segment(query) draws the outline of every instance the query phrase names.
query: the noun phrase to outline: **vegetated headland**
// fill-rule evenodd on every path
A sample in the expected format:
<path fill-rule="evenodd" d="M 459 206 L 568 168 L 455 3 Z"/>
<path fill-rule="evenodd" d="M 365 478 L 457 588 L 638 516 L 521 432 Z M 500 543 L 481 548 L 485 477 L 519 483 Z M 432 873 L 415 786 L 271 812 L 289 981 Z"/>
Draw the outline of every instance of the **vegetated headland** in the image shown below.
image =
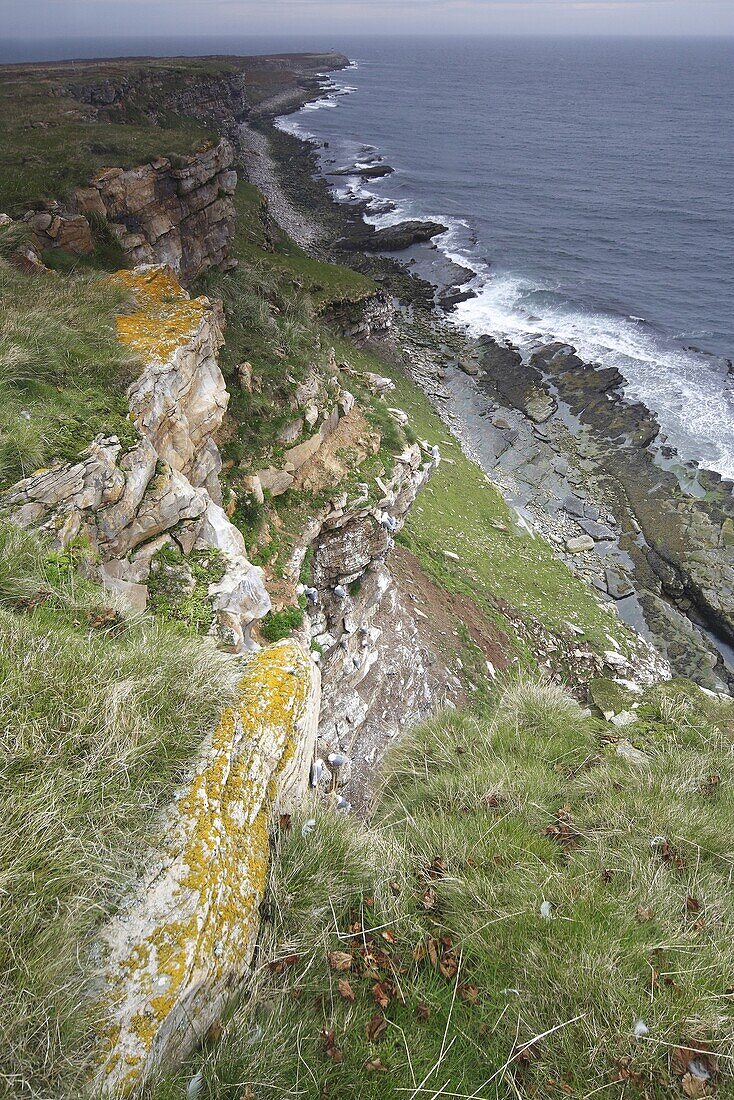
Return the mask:
<path fill-rule="evenodd" d="M 430 247 L 442 226 L 407 222 L 379 236 L 355 207 L 335 204 L 309 145 L 277 129 L 273 119 L 323 94 L 324 74 L 350 63 L 339 54 L 247 58 L 135 59 L 0 68 L 0 287 L 0 601 L 4 786 L 0 1085 L 8 1096 L 291 1097 L 587 1097 L 595 1092 L 644 1097 L 731 1095 L 733 722 L 728 657 L 732 635 L 732 485 L 658 447 L 655 417 L 624 399 L 621 377 L 583 362 L 571 346 L 539 346 L 529 358 L 488 336 L 470 339 L 446 317 L 463 284 L 457 270 L 437 289 L 399 262 L 405 248 Z"/>

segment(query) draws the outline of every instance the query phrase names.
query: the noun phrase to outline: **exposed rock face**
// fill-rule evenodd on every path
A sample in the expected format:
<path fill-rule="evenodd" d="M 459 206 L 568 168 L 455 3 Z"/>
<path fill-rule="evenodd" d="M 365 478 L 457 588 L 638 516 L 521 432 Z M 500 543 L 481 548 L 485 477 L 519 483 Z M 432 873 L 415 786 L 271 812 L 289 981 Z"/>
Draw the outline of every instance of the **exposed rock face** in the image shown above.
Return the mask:
<path fill-rule="evenodd" d="M 22 219 L 31 231 L 33 248 L 38 252 L 58 248 L 68 252 L 84 255 L 94 252 L 94 244 L 89 223 L 85 217 L 80 214 L 64 214 L 54 209 L 45 211 L 30 212 Z"/>
<path fill-rule="evenodd" d="M 142 602 L 140 586 L 147 580 L 153 555 L 171 540 L 186 555 L 193 549 L 219 549 L 225 563 L 224 577 L 210 588 L 216 630 L 222 643 L 237 653 L 250 647 L 250 627 L 271 608 L 261 570 L 249 563 L 243 538 L 222 511 L 218 475 L 222 463 L 214 438 L 229 399 L 216 356 L 222 340 L 220 307 L 205 298 L 190 300 L 167 268 L 153 267 L 118 275 L 136 298 L 135 310 L 118 320 L 119 337 L 142 357 L 146 367 L 129 389 L 131 416 L 140 434 L 139 442 L 124 453 L 116 437 L 97 438 L 75 463 L 60 463 L 18 483 L 1 500 L 24 525 L 40 525 L 52 534 L 56 547 L 64 547 L 83 535 L 101 561 L 100 580 L 138 609 Z"/>
<path fill-rule="evenodd" d="M 228 141 L 223 139 L 210 148 L 176 162 L 163 158 L 131 169 L 109 168 L 98 174 L 87 188 L 79 189 L 75 195 L 75 207 L 79 215 L 94 214 L 106 218 L 132 264 L 166 263 L 186 285 L 199 275 L 213 268 L 225 270 L 232 266 L 229 252 L 235 229 L 236 216 L 233 198 L 238 176 L 233 167 L 234 153 Z"/>
<path fill-rule="evenodd" d="M 314 750 L 319 709 L 320 675 L 307 653 L 295 642 L 285 641 L 260 652 L 246 663 L 237 706 L 224 710 L 219 725 L 202 750 L 192 778 L 180 790 L 161 829 L 161 840 L 150 854 L 143 882 L 100 935 L 102 989 L 99 998 L 105 1021 L 99 1044 L 101 1064 L 96 1083 L 107 1093 L 128 1091 L 159 1066 L 184 1059 L 218 1019 L 247 977 L 259 927 L 259 907 L 266 886 L 269 851 L 268 825 L 272 813 L 291 809 L 304 797 Z"/>
<path fill-rule="evenodd" d="M 324 689 L 319 731 L 319 755 L 325 759 L 334 752 L 351 758 L 359 742 L 361 759 L 370 754 L 372 740 L 381 752 L 406 724 L 428 714 L 438 705 L 428 659 L 419 639 L 414 610 L 408 606 L 393 583 L 388 558 L 395 532 L 402 526 L 417 494 L 433 472 L 434 458 L 424 456 L 416 443 L 397 459 L 393 475 L 376 504 L 341 501 L 324 520 L 313 544 L 312 583 L 319 596 L 310 618 L 310 633 L 323 651 L 322 666 Z M 364 798 L 363 782 L 359 781 L 350 788 L 350 797 Z M 347 773 L 342 770 L 339 781 L 344 782 Z"/>
<path fill-rule="evenodd" d="M 141 434 L 151 441 L 160 459 L 182 473 L 195 485 L 205 487 L 214 500 L 222 502 L 218 477 L 222 462 L 213 437 L 221 425 L 230 398 L 217 359 L 217 352 L 223 343 L 223 318 L 219 305 L 182 297 L 160 269 L 154 269 L 148 275 L 118 276 L 132 284 L 140 310 L 121 321 L 121 335 L 148 358 L 148 367 L 129 388 L 130 411 Z M 165 297 L 164 309 L 169 313 L 172 299 L 179 298 L 178 315 L 173 319 L 179 330 L 189 325 L 190 338 L 169 351 L 164 334 L 149 330 Z"/>
<path fill-rule="evenodd" d="M 359 345 L 366 343 L 372 336 L 385 336 L 392 328 L 394 316 L 394 305 L 384 292 L 378 291 L 359 303 L 344 303 L 338 306 L 332 306 L 329 312 L 329 320 L 345 334 L 350 340 Z"/>

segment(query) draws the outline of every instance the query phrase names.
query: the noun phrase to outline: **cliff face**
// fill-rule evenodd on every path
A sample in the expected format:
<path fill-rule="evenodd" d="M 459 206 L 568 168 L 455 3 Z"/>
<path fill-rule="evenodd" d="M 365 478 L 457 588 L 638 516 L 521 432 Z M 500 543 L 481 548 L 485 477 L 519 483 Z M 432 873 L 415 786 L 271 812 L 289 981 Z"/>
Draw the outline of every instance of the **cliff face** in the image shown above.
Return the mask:
<path fill-rule="evenodd" d="M 214 437 L 227 407 L 228 393 L 216 357 L 222 338 L 220 307 L 206 298 L 190 299 L 167 268 L 152 267 L 118 275 L 135 299 L 133 311 L 119 319 L 119 337 L 141 357 L 145 368 L 129 389 L 130 413 L 141 439 L 126 452 L 116 437 L 99 437 L 75 463 L 60 463 L 21 481 L 4 495 L 2 503 L 10 507 L 19 523 L 43 527 L 59 549 L 81 539 L 99 562 L 99 577 L 116 595 L 136 608 L 146 607 L 147 585 L 154 559 L 168 546 L 188 555 L 194 550 L 216 550 L 221 573 L 207 588 L 221 642 L 236 653 L 250 647 L 250 627 L 271 608 L 261 570 L 249 562 L 243 537 L 223 512 L 218 474 L 222 464 Z"/>
<path fill-rule="evenodd" d="M 115 239 L 129 265 L 166 264 L 185 285 L 210 270 L 227 271 L 237 266 L 230 253 L 235 232 L 236 212 L 233 197 L 237 182 L 233 147 L 224 139 L 190 156 L 171 159 L 163 157 L 130 169 L 116 167 L 103 170 L 84 187 L 76 189 L 67 205 L 55 202 L 45 204 L 45 209 L 30 211 L 22 219 L 29 236 L 14 253 L 16 265 L 28 271 L 42 271 L 42 254 L 55 249 L 78 255 L 91 255 L 95 249 L 93 226 L 102 224 Z"/>
<path fill-rule="evenodd" d="M 460 692 L 459 682 L 421 638 L 420 623 L 407 595 L 398 588 L 390 565 L 394 539 L 417 496 L 435 468 L 436 458 L 415 443 L 396 459 L 392 478 L 380 479 L 378 499 L 367 500 L 367 485 L 357 490 L 356 499 L 336 498 L 313 540 L 312 583 L 319 595 L 309 615 L 310 635 L 320 651 L 324 690 L 319 726 L 319 767 L 315 782 L 341 789 L 354 804 L 369 805 L 375 767 L 388 744 L 404 727 L 426 715 Z"/>
<path fill-rule="evenodd" d="M 132 169 L 111 168 L 102 172 L 91 181 L 90 187 L 76 190 L 73 202 L 78 214 L 99 216 L 106 220 L 131 264 L 166 263 L 186 284 L 210 269 L 226 270 L 235 265 L 229 253 L 234 234 L 236 215 L 232 198 L 237 184 L 237 173 L 232 167 L 234 156 L 230 143 L 221 139 L 216 145 L 175 163 L 165 157 Z"/>

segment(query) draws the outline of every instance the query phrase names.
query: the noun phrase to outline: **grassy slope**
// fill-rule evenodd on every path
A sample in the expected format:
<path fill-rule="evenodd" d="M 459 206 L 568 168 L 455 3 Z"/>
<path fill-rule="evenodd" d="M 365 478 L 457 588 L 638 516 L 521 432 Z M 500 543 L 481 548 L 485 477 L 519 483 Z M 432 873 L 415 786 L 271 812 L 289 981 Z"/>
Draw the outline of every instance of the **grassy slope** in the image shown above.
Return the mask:
<path fill-rule="evenodd" d="M 235 1013 L 218 1048 L 149 1094 L 159 1100 L 179 1098 L 198 1067 L 204 1075 L 201 1096 L 226 1100 L 262 1095 L 260 1082 L 282 1097 L 477 1097 L 586 1097 L 596 1094 L 657 1099 L 678 1096 L 690 1060 L 712 1072 L 718 1057 L 718 1096 L 731 1096 L 732 895 L 730 889 L 734 718 L 729 707 L 708 705 L 701 694 L 669 688 L 646 699 L 628 736 L 647 753 L 646 763 L 630 763 L 614 750 L 615 729 L 588 717 L 559 688 L 527 681 L 507 686 L 483 721 L 449 713 L 407 736 L 388 762 L 386 790 L 369 831 L 317 809 L 315 830 L 303 837 L 299 821 L 279 838 L 281 857 L 272 886 L 272 920 L 255 995 Z M 635 1038 L 636 1022 L 642 1021 L 650 1035 Z"/>
<path fill-rule="evenodd" d="M 4 681 L 1 702 L 9 764 L 3 790 L 6 834 L 0 857 L 5 894 L 7 980 L 3 991 L 3 1067 L 18 1075 L 8 1091 L 18 1091 L 21 1077 L 42 1091 L 52 1088 L 67 1065 L 78 1070 L 87 1021 L 80 1009 L 83 972 L 75 953 L 134 865 L 128 853 L 139 850 L 157 806 L 165 802 L 207 723 L 231 686 L 230 666 L 198 641 L 145 622 L 125 627 L 87 610 L 103 601 L 100 594 L 74 580 L 71 559 L 51 560 L 31 543 L 21 542 L 20 549 L 8 550 L 0 591 Z M 118 298 L 97 276 L 66 274 L 52 280 L 28 279 L 3 268 L 5 310 L 0 331 L 5 411 L 6 479 L 57 456 L 70 457 L 98 430 L 124 430 L 124 384 L 129 365 L 111 335 Z M 293 381 L 314 365 L 322 367 L 331 344 L 354 365 L 387 373 L 390 366 L 335 339 L 320 313 L 331 302 L 360 299 L 371 287 L 366 279 L 348 270 L 318 263 L 284 240 L 267 245 L 256 191 L 240 189 L 239 272 L 206 281 L 204 288 L 223 295 L 230 319 L 224 365 L 230 379 L 237 364 L 249 357 L 263 382 L 263 394 L 251 402 L 241 392 L 233 400 L 235 442 L 249 469 L 264 457 L 278 457 L 273 435 Z M 418 390 L 398 376 L 395 402 L 409 411 L 414 432 L 442 444 L 445 461 L 412 515 L 404 537 L 428 571 L 448 588 L 469 592 L 489 615 L 497 616 L 497 601 L 505 600 L 554 627 L 572 618 L 604 649 L 607 625 L 624 642 L 623 631 L 541 544 L 492 524 L 510 523 L 505 504 L 449 438 Z M 308 868 L 297 889 L 284 880 L 292 911 L 282 914 L 294 936 L 299 921 L 319 937 L 325 932 L 306 900 L 323 909 L 330 895 L 343 929 L 350 906 L 360 906 L 360 884 L 377 895 L 371 851 L 353 860 L 354 839 L 325 817 L 313 845 L 284 846 L 284 868 Z M 91 141 L 89 125 L 58 118 L 59 132 L 30 132 L 31 160 L 18 178 L 24 201 L 41 182 L 56 190 L 83 180 L 96 157 L 138 160 L 174 148 L 166 128 L 106 126 L 103 152 L 81 148 L 80 158 L 42 172 L 43 157 L 61 158 L 61 142 Z M 277 502 L 278 539 L 293 540 L 316 501 L 288 493 Z M 389 845 L 407 883 L 415 871 L 414 854 L 396 848 L 398 829 L 375 843 Z M 447 992 L 435 974 L 421 971 L 427 1004 Z M 192 137 L 185 121 L 173 136 L 183 150 Z M 436 1026 L 421 1058 L 435 1057 Z M 359 1074 L 364 1043 L 347 1063 Z M 462 561 L 449 564 L 441 550 L 457 549 Z M 370 412 L 388 428 L 390 421 L 377 405 Z M 411 900 L 407 923 L 420 934 Z M 0 191 L 13 183 L 10 173 L 0 174 Z M 315 1066 L 322 1055 L 309 1050 L 308 1061 Z M 516 639 L 517 650 L 529 661 L 527 649 Z M 14 141 L 29 137 L 21 125 Z M 110 693 L 111 681 L 126 689 Z M 314 852 L 323 866 L 316 875 Z"/>
<path fill-rule="evenodd" d="M 169 801 L 205 731 L 233 695 L 238 666 L 201 639 L 188 638 L 147 618 L 125 622 L 109 608 L 108 598 L 94 586 L 78 579 L 74 555 L 50 555 L 30 536 L 6 524 L 0 525 L 0 813 L 3 823 L 0 860 L 0 1095 L 77 1095 L 72 1085 L 85 1065 L 90 1018 L 87 996 L 92 965 L 87 955 L 88 937 L 135 875 L 139 854 L 152 839 L 151 829 L 160 808 Z"/>
<path fill-rule="evenodd" d="M 125 389 L 133 375 L 134 364 L 129 353 L 116 341 L 115 316 L 124 299 L 123 292 L 95 276 L 36 277 L 22 276 L 1 259 L 3 229 L 0 230 L 0 455 L 0 489 L 58 458 L 73 459 L 98 433 L 116 434 L 124 440 L 132 440 Z"/>

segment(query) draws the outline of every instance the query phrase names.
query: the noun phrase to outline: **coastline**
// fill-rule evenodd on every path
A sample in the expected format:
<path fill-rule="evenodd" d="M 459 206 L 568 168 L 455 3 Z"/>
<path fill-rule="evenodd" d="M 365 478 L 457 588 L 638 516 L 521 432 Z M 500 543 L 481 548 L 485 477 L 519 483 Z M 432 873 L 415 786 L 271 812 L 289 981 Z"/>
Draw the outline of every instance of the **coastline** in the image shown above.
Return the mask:
<path fill-rule="evenodd" d="M 437 249 L 434 243 L 418 243 L 395 256 L 359 250 L 364 244 L 366 202 L 341 203 L 334 198 L 327 178 L 321 173 L 314 143 L 278 127 L 275 115 L 267 112 L 255 121 L 256 130 L 268 144 L 270 155 L 258 164 L 270 174 L 271 214 L 286 221 L 291 207 L 322 227 L 315 250 L 372 276 L 393 299 L 395 318 L 392 335 L 380 345 L 422 389 L 472 459 L 499 488 L 527 526 L 549 541 L 569 567 L 615 605 L 621 617 L 655 644 L 677 674 L 688 676 L 715 691 L 734 686 L 734 505 L 731 482 L 691 461 L 681 462 L 674 449 L 658 442 L 661 428 L 649 408 L 625 398 L 622 375 L 581 361 L 573 347 L 545 345 L 529 356 L 490 335 L 473 337 L 437 308 L 443 287 L 422 277 Z"/>

